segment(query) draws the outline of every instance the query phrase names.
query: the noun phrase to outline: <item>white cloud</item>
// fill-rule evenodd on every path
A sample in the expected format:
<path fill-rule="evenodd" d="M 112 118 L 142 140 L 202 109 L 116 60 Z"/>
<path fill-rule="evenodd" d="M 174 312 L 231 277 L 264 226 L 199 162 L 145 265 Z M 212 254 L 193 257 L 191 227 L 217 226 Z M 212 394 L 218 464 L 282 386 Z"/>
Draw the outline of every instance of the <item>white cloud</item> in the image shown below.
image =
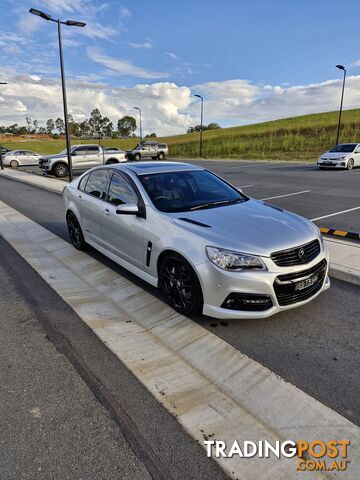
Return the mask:
<path fill-rule="evenodd" d="M 165 52 L 166 55 L 175 60 L 179 60 L 180 59 L 175 53 L 171 52 Z"/>
<path fill-rule="evenodd" d="M 133 48 L 138 49 L 150 49 L 152 48 L 152 44 L 149 42 L 141 43 L 137 43 L 129 42 L 128 45 Z"/>
<path fill-rule="evenodd" d="M 86 50 L 89 58 L 95 62 L 109 69 L 122 75 L 147 79 L 152 79 L 163 78 L 167 76 L 167 74 L 159 72 L 149 70 L 133 65 L 130 61 L 122 59 L 117 59 L 110 57 L 105 54 L 99 49 L 95 47 L 88 47 Z"/>
<path fill-rule="evenodd" d="M 132 13 L 129 8 L 125 7 L 126 6 L 121 6 L 120 9 L 120 17 L 123 18 L 128 18 L 132 17 Z"/>
<path fill-rule="evenodd" d="M 101 77 L 83 76 L 77 79 L 68 78 L 67 87 L 69 111 L 79 122 L 90 115 L 91 110 L 97 107 L 114 122 L 120 117 L 126 114 L 134 115 L 133 105 L 137 105 L 143 109 L 144 133 L 154 131 L 159 135 L 166 135 L 184 133 L 190 125 L 198 124 L 199 114 L 199 106 L 192 95 L 195 93 L 203 94 L 205 99 L 204 110 L 204 121 L 208 123 L 214 121 L 224 125 L 238 125 L 325 111 L 338 110 L 341 91 L 341 79 L 327 81 L 315 84 L 292 86 L 284 86 L 255 84 L 243 79 L 228 80 L 221 82 L 209 82 L 191 87 L 181 86 L 168 82 L 146 83 L 138 84 L 132 87 L 116 87 L 97 82 Z M 26 115 L 39 120 L 43 123 L 49 118 L 55 118 L 62 115 L 62 102 L 60 82 L 58 76 L 48 77 L 44 75 L 20 75 L 5 69 L 2 78 L 9 83 L 1 88 L 1 123 L 10 124 L 24 124 Z M 353 108 L 360 107 L 360 76 L 348 76 L 344 102 L 344 108 Z"/>
<path fill-rule="evenodd" d="M 27 12 L 23 14 L 20 14 L 17 26 L 20 32 L 25 35 L 28 35 L 33 33 L 39 28 L 41 21 L 39 17 L 32 15 L 31 15 Z"/>

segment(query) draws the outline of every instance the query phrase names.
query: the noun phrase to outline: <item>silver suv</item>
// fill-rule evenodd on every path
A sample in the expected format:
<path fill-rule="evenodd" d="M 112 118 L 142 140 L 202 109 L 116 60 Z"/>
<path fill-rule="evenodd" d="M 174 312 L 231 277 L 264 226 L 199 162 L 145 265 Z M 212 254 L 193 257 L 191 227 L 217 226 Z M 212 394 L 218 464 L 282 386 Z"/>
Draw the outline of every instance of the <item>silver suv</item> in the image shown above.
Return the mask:
<path fill-rule="evenodd" d="M 129 160 L 139 161 L 142 159 L 150 158 L 154 160 L 158 159 L 159 160 L 163 160 L 168 154 L 168 148 L 167 144 L 163 143 L 153 142 L 149 141 L 145 141 L 137 145 L 134 149 L 127 151 L 127 155 Z"/>

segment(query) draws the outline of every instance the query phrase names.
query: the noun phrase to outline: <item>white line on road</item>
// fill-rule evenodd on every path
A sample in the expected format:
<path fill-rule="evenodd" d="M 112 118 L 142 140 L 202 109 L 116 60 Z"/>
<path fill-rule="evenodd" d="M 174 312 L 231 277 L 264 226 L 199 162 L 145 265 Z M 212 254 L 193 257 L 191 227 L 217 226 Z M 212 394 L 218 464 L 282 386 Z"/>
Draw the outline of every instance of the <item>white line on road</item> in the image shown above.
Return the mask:
<path fill-rule="evenodd" d="M 349 212 L 354 211 L 360 209 L 360 206 L 358 206 L 353 208 L 341 211 L 330 214 L 315 218 L 311 219 L 313 221 L 319 220 L 330 217 L 338 215 Z"/>
<path fill-rule="evenodd" d="M 253 185 L 245 185 L 241 186 L 237 186 L 236 188 L 247 188 L 255 186 Z"/>
<path fill-rule="evenodd" d="M 311 191 L 312 190 L 307 190 L 303 191 L 292 193 L 281 195 L 270 197 L 259 199 L 262 200 L 268 200 L 280 198 L 285 197 L 296 195 L 307 193 Z"/>

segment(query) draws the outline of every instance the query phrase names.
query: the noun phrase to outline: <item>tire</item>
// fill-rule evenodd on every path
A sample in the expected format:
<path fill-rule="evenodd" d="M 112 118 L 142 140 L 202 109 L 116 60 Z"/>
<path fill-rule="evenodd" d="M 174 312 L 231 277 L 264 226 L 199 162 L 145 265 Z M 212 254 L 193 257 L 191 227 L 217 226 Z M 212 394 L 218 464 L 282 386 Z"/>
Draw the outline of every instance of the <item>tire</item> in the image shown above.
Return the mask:
<path fill-rule="evenodd" d="M 10 166 L 11 168 L 15 168 L 19 167 L 19 162 L 16 160 L 11 160 L 10 162 Z"/>
<path fill-rule="evenodd" d="M 69 175 L 69 170 L 67 165 L 63 163 L 58 163 L 53 167 L 52 172 L 56 177 L 61 178 L 65 177 Z"/>
<path fill-rule="evenodd" d="M 347 170 L 352 170 L 354 167 L 354 161 L 353 159 L 349 159 L 347 165 Z"/>
<path fill-rule="evenodd" d="M 141 160 L 141 156 L 138 152 L 137 154 L 135 154 L 133 158 L 134 158 L 134 161 L 139 161 Z"/>
<path fill-rule="evenodd" d="M 157 159 L 156 155 L 154 158 L 154 156 L 150 158 L 152 158 L 152 160 L 156 160 Z"/>
<path fill-rule="evenodd" d="M 110 165 L 119 163 L 118 160 L 114 159 L 110 159 L 106 161 L 106 165 Z"/>
<path fill-rule="evenodd" d="M 203 297 L 200 284 L 196 274 L 192 267 L 183 257 L 176 253 L 173 253 L 166 256 L 161 262 L 159 270 L 159 281 L 161 290 L 167 301 L 174 310 L 184 315 L 192 315 L 201 312 L 203 304 Z"/>
<path fill-rule="evenodd" d="M 84 239 L 83 233 L 79 223 L 75 215 L 72 212 L 68 213 L 68 214 L 66 218 L 68 229 L 69 237 L 72 244 L 75 248 L 79 250 L 83 250 L 85 249 L 87 245 Z"/>
<path fill-rule="evenodd" d="M 166 157 L 165 156 L 163 152 L 161 152 L 159 153 L 157 158 L 159 159 L 157 160 L 162 160 Z"/>

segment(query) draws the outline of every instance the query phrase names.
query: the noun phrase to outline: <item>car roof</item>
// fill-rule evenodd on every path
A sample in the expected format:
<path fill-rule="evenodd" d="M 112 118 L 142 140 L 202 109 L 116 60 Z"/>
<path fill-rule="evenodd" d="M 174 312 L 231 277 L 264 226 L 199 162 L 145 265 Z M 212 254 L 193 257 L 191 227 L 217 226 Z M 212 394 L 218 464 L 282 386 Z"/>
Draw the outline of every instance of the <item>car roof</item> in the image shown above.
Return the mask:
<path fill-rule="evenodd" d="M 129 170 L 138 175 L 148 174 L 155 173 L 162 173 L 176 171 L 184 171 L 199 170 L 203 170 L 203 168 L 197 165 L 190 164 L 178 162 L 138 162 L 134 163 L 120 164 L 115 164 L 111 165 L 112 168 Z"/>

